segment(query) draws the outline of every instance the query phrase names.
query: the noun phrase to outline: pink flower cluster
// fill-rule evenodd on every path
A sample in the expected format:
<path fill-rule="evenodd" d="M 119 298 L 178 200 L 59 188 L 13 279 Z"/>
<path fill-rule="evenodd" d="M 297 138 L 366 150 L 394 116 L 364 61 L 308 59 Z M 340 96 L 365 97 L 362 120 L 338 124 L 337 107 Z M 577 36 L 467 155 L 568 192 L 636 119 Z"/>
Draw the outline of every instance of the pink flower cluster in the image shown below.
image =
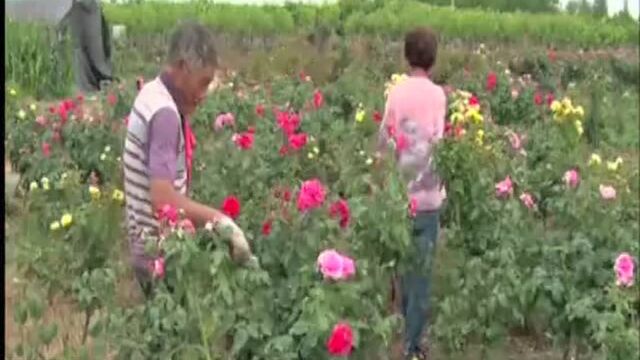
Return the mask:
<path fill-rule="evenodd" d="M 216 131 L 220 131 L 226 127 L 231 125 L 231 127 L 235 126 L 235 119 L 234 114 L 226 112 L 228 113 L 223 113 L 218 115 L 215 120 L 214 125 L 214 130 Z"/>
<path fill-rule="evenodd" d="M 634 282 L 635 269 L 635 263 L 633 257 L 629 254 L 625 252 L 620 254 L 617 258 L 615 262 L 614 268 L 616 273 L 617 278 L 616 282 L 617 286 L 623 286 L 628 287 L 632 286 Z"/>
<path fill-rule="evenodd" d="M 356 269 L 354 260 L 337 252 L 336 250 L 330 249 L 321 252 L 317 259 L 317 264 L 318 268 L 324 277 L 325 279 L 340 280 L 348 279 L 355 274 Z"/>
<path fill-rule="evenodd" d="M 504 180 L 500 182 L 495 185 L 496 196 L 499 198 L 506 198 L 512 195 L 513 193 L 513 183 L 509 175 Z"/>

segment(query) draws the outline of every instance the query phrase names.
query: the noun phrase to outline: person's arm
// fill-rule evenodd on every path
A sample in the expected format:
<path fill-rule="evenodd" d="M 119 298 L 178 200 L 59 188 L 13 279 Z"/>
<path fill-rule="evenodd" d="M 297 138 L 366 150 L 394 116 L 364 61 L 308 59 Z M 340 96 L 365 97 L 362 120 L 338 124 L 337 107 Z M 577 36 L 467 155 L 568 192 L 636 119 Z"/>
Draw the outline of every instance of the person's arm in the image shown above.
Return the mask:
<path fill-rule="evenodd" d="M 183 210 L 186 216 L 198 226 L 204 226 L 208 223 L 212 223 L 214 231 L 228 231 L 233 247 L 234 258 L 247 259 L 251 255 L 250 250 L 243 233 L 231 219 L 216 209 L 194 201 L 174 189 L 173 182 L 176 177 L 180 128 L 180 120 L 175 112 L 167 108 L 158 111 L 150 123 L 148 133 L 149 148 L 148 163 L 148 171 L 150 179 L 150 193 L 151 201 L 154 212 L 166 205 Z"/>
<path fill-rule="evenodd" d="M 380 158 L 387 150 L 388 143 L 390 139 L 388 127 L 395 127 L 395 116 L 391 99 L 389 96 L 386 103 L 382 122 L 381 122 L 378 133 L 378 138 L 376 148 L 376 158 Z"/>

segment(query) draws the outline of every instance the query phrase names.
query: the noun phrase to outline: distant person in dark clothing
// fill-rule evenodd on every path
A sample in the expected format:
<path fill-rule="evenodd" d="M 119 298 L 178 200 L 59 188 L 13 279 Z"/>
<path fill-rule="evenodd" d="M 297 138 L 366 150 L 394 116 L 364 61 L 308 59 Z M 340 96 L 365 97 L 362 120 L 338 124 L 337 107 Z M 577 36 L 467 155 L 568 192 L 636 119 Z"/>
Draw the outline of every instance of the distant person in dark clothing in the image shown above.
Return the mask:
<path fill-rule="evenodd" d="M 87 92 L 98 91 L 114 80 L 111 59 L 111 40 L 107 23 L 98 0 L 73 0 L 70 8 L 63 21 L 63 26 L 69 26 L 74 46 L 73 54 L 74 71 L 76 84 L 80 91 Z"/>

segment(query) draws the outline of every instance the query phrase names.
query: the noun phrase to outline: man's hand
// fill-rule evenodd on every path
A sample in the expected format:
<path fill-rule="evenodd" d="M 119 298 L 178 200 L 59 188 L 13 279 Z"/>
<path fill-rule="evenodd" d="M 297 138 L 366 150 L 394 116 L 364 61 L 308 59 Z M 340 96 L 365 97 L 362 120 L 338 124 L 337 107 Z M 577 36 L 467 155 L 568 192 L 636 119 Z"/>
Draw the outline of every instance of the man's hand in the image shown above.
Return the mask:
<path fill-rule="evenodd" d="M 207 223 L 206 228 L 210 230 L 218 232 L 229 239 L 231 243 L 231 253 L 233 260 L 241 263 L 245 263 L 251 260 L 252 254 L 248 243 L 242 231 L 231 218 L 222 215 L 218 220 Z"/>

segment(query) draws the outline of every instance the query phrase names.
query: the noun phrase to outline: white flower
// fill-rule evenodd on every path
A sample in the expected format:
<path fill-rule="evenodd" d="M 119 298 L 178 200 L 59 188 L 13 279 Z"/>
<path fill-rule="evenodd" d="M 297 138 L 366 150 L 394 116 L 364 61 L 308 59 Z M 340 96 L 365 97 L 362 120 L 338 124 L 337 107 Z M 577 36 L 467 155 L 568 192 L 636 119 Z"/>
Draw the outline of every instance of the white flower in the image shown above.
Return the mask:
<path fill-rule="evenodd" d="M 101 161 L 105 161 L 107 157 L 106 154 L 102 153 L 104 154 L 101 154 L 100 159 Z"/>

